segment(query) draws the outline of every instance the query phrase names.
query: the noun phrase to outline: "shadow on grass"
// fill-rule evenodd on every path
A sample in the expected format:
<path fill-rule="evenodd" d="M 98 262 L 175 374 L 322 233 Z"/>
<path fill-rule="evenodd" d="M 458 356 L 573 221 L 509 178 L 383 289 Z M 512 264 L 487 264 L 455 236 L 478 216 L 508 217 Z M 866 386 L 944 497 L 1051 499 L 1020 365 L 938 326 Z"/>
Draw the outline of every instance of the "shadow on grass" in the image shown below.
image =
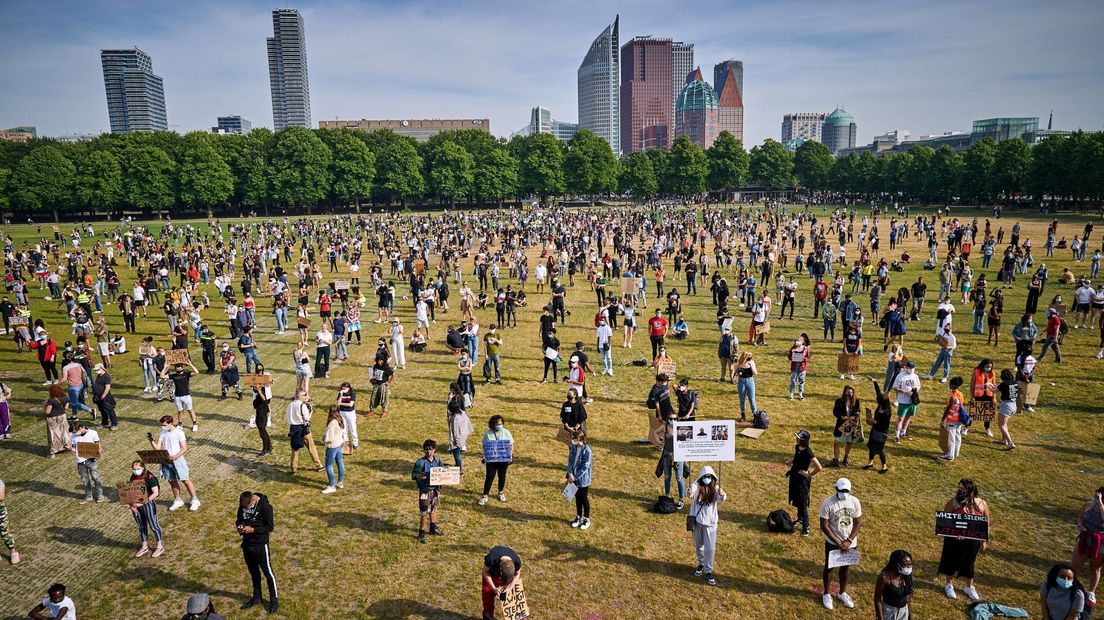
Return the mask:
<path fill-rule="evenodd" d="M 37 445 L 22 441 L 18 441 L 4 440 L 0 445 L 3 449 L 7 450 L 20 451 L 38 457 L 46 457 L 46 445 Z"/>
<path fill-rule="evenodd" d="M 365 612 L 372 618 L 409 618 L 429 620 L 447 619 L 472 620 L 479 620 L 480 616 L 473 616 L 447 610 L 420 602 L 407 599 L 391 599 L 373 602 Z"/>
<path fill-rule="evenodd" d="M 328 527 L 335 528 L 353 528 L 373 532 L 396 533 L 407 532 L 409 528 L 398 525 L 393 522 L 369 515 L 350 512 L 324 512 L 319 510 L 312 511 L 311 515 L 326 522 Z"/>
<path fill-rule="evenodd" d="M 8 483 L 14 488 L 35 493 L 73 499 L 79 499 L 82 495 L 82 491 L 76 490 L 66 490 L 54 484 L 40 481 L 26 481 L 22 482 Z"/>
<path fill-rule="evenodd" d="M 132 544 L 107 538 L 101 532 L 87 528 L 65 528 L 57 526 L 47 527 L 47 532 L 54 536 L 56 541 L 65 544 L 78 545 L 82 547 L 93 546 L 127 548 L 131 548 Z"/>
<path fill-rule="evenodd" d="M 134 581 L 141 582 L 142 586 L 147 588 L 170 589 L 188 595 L 199 592 L 206 592 L 210 597 L 226 598 L 241 601 L 248 600 L 249 596 L 244 592 L 234 592 L 223 590 L 213 589 L 207 584 L 178 576 L 159 568 L 141 567 L 130 567 L 114 576 L 121 582 Z"/>

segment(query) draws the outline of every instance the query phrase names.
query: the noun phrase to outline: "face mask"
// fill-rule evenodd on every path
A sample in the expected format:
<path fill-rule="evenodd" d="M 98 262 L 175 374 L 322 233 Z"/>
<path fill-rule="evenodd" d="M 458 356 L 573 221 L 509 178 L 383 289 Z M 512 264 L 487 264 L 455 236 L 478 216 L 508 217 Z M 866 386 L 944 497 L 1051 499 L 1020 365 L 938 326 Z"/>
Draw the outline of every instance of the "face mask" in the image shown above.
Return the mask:
<path fill-rule="evenodd" d="M 701 479 L 702 484 L 706 485 L 710 485 L 713 481 L 712 477 L 708 476 L 706 476 Z"/>
<path fill-rule="evenodd" d="M 966 492 L 962 490 L 957 490 L 955 498 L 957 503 L 962 504 L 967 500 L 968 496 Z"/>
<path fill-rule="evenodd" d="M 898 573 L 902 576 L 910 576 L 912 573 L 912 569 L 911 565 L 906 567 L 898 567 Z"/>
<path fill-rule="evenodd" d="M 1056 578 L 1056 583 L 1060 588 L 1064 589 L 1068 589 L 1072 587 L 1074 581 L 1060 578 Z"/>
<path fill-rule="evenodd" d="M 169 431 L 170 429 L 170 427 L 166 425 L 162 425 L 163 432 L 164 431 Z"/>
<path fill-rule="evenodd" d="M 686 392 L 687 390 L 688 389 L 684 386 L 681 386 L 678 388 L 680 392 Z"/>
<path fill-rule="evenodd" d="M 837 491 L 836 495 L 839 500 L 842 501 L 846 500 L 849 494 L 849 492 L 845 491 Z"/>
<path fill-rule="evenodd" d="M 134 468 L 136 469 L 132 469 L 132 471 L 133 475 L 138 476 L 139 476 L 143 473 L 143 469 L 139 468 Z"/>
<path fill-rule="evenodd" d="M 502 425 L 496 425 L 495 429 L 497 430 L 501 430 L 505 427 Z"/>

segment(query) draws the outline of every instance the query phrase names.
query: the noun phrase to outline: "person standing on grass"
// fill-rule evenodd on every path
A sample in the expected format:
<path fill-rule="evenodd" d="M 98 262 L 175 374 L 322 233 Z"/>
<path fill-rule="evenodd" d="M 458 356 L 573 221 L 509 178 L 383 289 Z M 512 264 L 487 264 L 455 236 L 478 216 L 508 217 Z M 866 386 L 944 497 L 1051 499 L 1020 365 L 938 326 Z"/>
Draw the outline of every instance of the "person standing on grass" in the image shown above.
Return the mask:
<path fill-rule="evenodd" d="M 661 309 L 657 307 L 653 317 L 648 320 L 649 336 L 652 348 L 652 357 L 655 358 L 659 350 L 664 347 L 664 341 L 669 329 L 669 325 L 667 319 L 663 318 Z"/>
<path fill-rule="evenodd" d="M 458 373 L 456 381 L 467 396 L 469 404 L 473 404 L 475 392 L 474 383 L 472 373 L 473 363 L 469 355 L 468 350 L 462 349 L 457 363 Z"/>
<path fill-rule="evenodd" d="M 494 546 L 484 558 L 484 562 L 482 570 L 482 620 L 495 620 L 495 597 L 505 600 L 506 593 L 517 583 L 521 576 L 522 564 L 520 557 L 514 549 L 504 546 Z M 544 264 L 538 263 L 538 269 Z"/>
<path fill-rule="evenodd" d="M 591 526 L 590 516 L 589 487 L 591 483 L 592 469 L 592 450 L 586 442 L 586 432 L 579 427 L 571 432 L 570 446 L 567 463 L 566 481 L 577 486 L 575 497 L 576 509 L 576 518 L 570 522 L 572 528 L 587 529 Z"/>
<path fill-rule="evenodd" d="M 333 335 L 326 322 L 323 322 L 315 336 L 316 342 L 316 354 L 314 370 L 314 376 L 327 379 L 330 366 L 330 351 L 333 340 Z"/>
<path fill-rule="evenodd" d="M 184 506 L 180 490 L 181 482 L 185 486 L 191 497 L 189 511 L 197 511 L 201 504 L 196 492 L 194 483 L 190 480 L 188 464 L 184 456 L 188 450 L 186 438 L 182 429 L 174 426 L 172 416 L 166 415 L 160 418 L 161 428 L 160 436 L 155 442 L 151 433 L 147 433 L 147 438 L 153 450 L 165 450 L 171 462 L 162 464 L 160 470 L 161 478 L 169 482 L 175 499 L 168 510 L 173 511 Z"/>
<path fill-rule="evenodd" d="M 578 391 L 573 388 L 568 391 L 567 399 L 561 406 L 560 420 L 564 430 L 570 433 L 576 430 L 585 430 L 587 415 L 584 402 L 578 396 Z"/>
<path fill-rule="evenodd" d="M 224 400 L 231 387 L 235 390 L 238 400 L 242 400 L 243 392 L 240 386 L 240 374 L 237 366 L 235 353 L 229 348 L 229 344 L 224 342 L 222 346 L 222 350 L 219 361 L 220 369 L 220 383 L 221 391 L 219 400 Z"/>
<path fill-rule="evenodd" d="M 963 385 L 962 377 L 953 377 L 949 383 L 950 395 L 943 412 L 942 425 L 947 434 L 947 452 L 938 458 L 945 461 L 952 461 L 959 455 L 962 441 L 962 437 L 965 431 L 965 426 L 962 422 L 961 413 L 964 407 L 964 398 L 959 388 Z"/>
<path fill-rule="evenodd" d="M 278 609 L 278 595 L 276 579 L 272 570 L 269 543 L 269 535 L 274 529 L 274 520 L 273 509 L 267 497 L 263 494 L 246 491 L 240 495 L 235 528 L 242 537 L 241 547 L 244 559 L 252 580 L 252 596 L 240 608 L 244 610 L 263 603 L 261 581 L 262 571 L 267 584 L 270 596 L 269 602 L 265 608 L 268 613 L 275 613 Z"/>
<path fill-rule="evenodd" d="M 272 452 L 272 444 L 268 429 L 271 424 L 271 386 L 253 386 L 253 401 L 254 415 L 250 424 L 245 425 L 256 427 L 262 442 L 262 449 L 257 456 L 262 457 Z M 266 374 L 262 365 L 258 364 L 259 374 Z"/>
<path fill-rule="evenodd" d="M 438 487 L 430 484 L 430 470 L 444 465 L 436 455 L 437 443 L 431 439 L 423 441 L 423 455 L 414 463 L 411 476 L 416 483 L 419 494 L 419 502 L 420 522 L 418 536 L 418 543 L 427 543 L 427 532 L 432 535 L 443 536 L 444 532 L 438 526 L 438 513 L 440 502 Z"/>
<path fill-rule="evenodd" d="M 789 400 L 794 400 L 795 388 L 798 394 L 798 400 L 804 400 L 804 395 L 807 372 L 807 367 L 811 354 L 811 348 L 807 334 L 803 334 L 800 338 L 796 340 L 788 352 L 790 367 Z"/>
<path fill-rule="evenodd" d="M 394 373 L 387 363 L 386 358 L 376 357 L 374 361 L 374 365 L 370 370 L 370 382 L 372 386 L 370 398 L 369 409 L 366 416 L 374 415 L 377 408 L 381 409 L 380 417 L 383 418 L 389 411 L 390 386 L 394 377 Z"/>
<path fill-rule="evenodd" d="M 488 422 L 488 430 L 482 435 L 482 441 L 508 440 L 511 448 L 509 461 L 489 463 L 484 460 L 486 471 L 483 492 L 477 503 L 481 506 L 486 504 L 491 486 L 497 475 L 498 481 L 498 501 L 503 502 L 507 501 L 504 492 L 508 467 L 516 457 L 514 449 L 515 442 L 511 432 L 504 427 L 504 418 L 500 415 L 493 415 Z"/>
<path fill-rule="evenodd" d="M 882 392 L 876 379 L 869 378 L 874 388 L 876 405 L 873 414 L 868 406 L 866 410 L 866 422 L 870 428 L 870 433 L 867 440 L 868 452 L 868 462 L 862 469 L 872 469 L 874 465 L 874 457 L 879 456 L 881 463 L 880 473 L 884 475 L 888 470 L 884 448 L 888 438 L 888 432 L 891 422 L 891 406 L 888 396 Z"/>
<path fill-rule="evenodd" d="M 1083 504 L 1078 521 L 1078 534 L 1073 553 L 1071 565 L 1075 573 L 1080 572 L 1088 560 L 1089 563 L 1089 586 L 1087 590 L 1087 604 L 1094 607 L 1096 603 L 1095 591 L 1100 581 L 1101 568 L 1104 563 L 1104 487 L 1100 487 L 1094 493 L 1093 498 Z"/>
<path fill-rule="evenodd" d="M 860 501 L 851 494 L 852 488 L 851 482 L 846 478 L 839 478 L 835 484 L 835 492 L 822 503 L 819 513 L 820 528 L 825 538 L 824 565 L 822 571 L 823 592 L 822 603 L 825 608 L 833 609 L 833 602 L 830 590 L 832 570 L 829 566 L 829 556 L 832 551 L 839 551 L 844 553 L 857 546 L 857 537 L 862 525 L 863 515 Z M 839 566 L 839 592 L 836 597 L 847 608 L 854 608 L 854 603 L 847 591 L 850 566 Z"/>
<path fill-rule="evenodd" d="M 735 364 L 734 373 L 737 377 L 737 385 L 741 414 L 740 421 L 746 421 L 747 407 L 750 403 L 752 417 L 758 411 L 756 401 L 756 386 L 757 366 L 750 351 L 742 351 L 739 355 Z"/>
<path fill-rule="evenodd" d="M 71 449 L 76 455 L 77 470 L 83 484 L 85 497 L 81 504 L 92 502 L 95 494 L 95 502 L 100 503 L 107 501 L 103 496 L 103 487 L 98 470 L 98 456 L 102 454 L 99 435 L 96 431 L 87 429 L 83 422 L 75 421 L 70 425 Z M 85 458 L 79 455 L 78 445 L 83 443 L 90 443 L 94 445 L 97 456 Z"/>
<path fill-rule="evenodd" d="M 913 563 L 912 556 L 905 550 L 895 550 L 891 554 L 886 565 L 879 574 L 875 585 L 874 596 L 875 620 L 909 620 L 910 616 L 909 605 L 913 591 L 912 578 Z"/>
<path fill-rule="evenodd" d="M 462 459 L 462 453 L 466 451 L 467 441 L 473 429 L 470 419 L 464 406 L 464 399 L 463 394 L 458 384 L 452 383 L 449 387 L 449 392 L 447 404 L 447 418 L 449 442 L 449 451 L 454 459 L 455 466 L 461 468 L 461 476 L 463 476 Z"/>
<path fill-rule="evenodd" d="M 311 434 L 310 423 L 312 415 L 311 396 L 305 391 L 299 390 L 295 399 L 290 402 L 286 411 L 286 420 L 289 426 L 290 445 L 292 452 L 290 460 L 291 471 L 293 475 L 297 472 L 299 460 L 299 451 L 306 447 L 311 458 L 315 465 L 317 471 L 321 471 L 324 467 L 318 456 Z"/>
<path fill-rule="evenodd" d="M 356 411 L 356 394 L 349 382 L 343 382 L 340 387 L 337 399 L 337 404 L 338 410 L 344 422 L 343 429 L 343 440 L 351 443 L 351 447 L 354 451 L 359 449 L 359 437 L 356 425 L 357 420 Z"/>
<path fill-rule="evenodd" d="M 93 401 L 99 410 L 101 417 L 101 427 L 116 431 L 118 427 L 116 412 L 116 400 L 112 391 L 111 378 L 108 374 L 103 364 L 96 364 L 93 369 L 95 377 L 93 381 Z M 0 385 L 0 390 L 4 386 Z"/>
<path fill-rule="evenodd" d="M 552 369 L 553 379 L 553 384 L 558 383 L 558 369 L 560 341 L 556 336 L 556 329 L 552 326 L 543 338 L 543 354 L 544 372 L 541 383 L 547 383 L 547 377 L 549 369 Z"/>
<path fill-rule="evenodd" d="M 797 521 L 802 525 L 801 533 L 803 537 L 809 535 L 810 531 L 808 508 L 810 501 L 810 488 L 811 478 L 824 469 L 810 447 L 810 435 L 807 430 L 802 429 L 795 434 L 796 443 L 793 457 L 785 463 L 790 468 L 786 473 L 788 480 L 788 502 L 797 509 Z"/>
<path fill-rule="evenodd" d="M 978 553 L 987 549 L 987 542 L 957 537 L 944 537 L 938 572 L 945 577 L 944 591 L 946 596 L 954 601 L 957 597 L 953 583 L 955 577 L 962 578 L 966 584 L 963 591 L 971 601 L 978 602 L 980 598 L 975 588 L 975 563 Z M 970 479 L 961 479 L 955 496 L 945 504 L 944 511 L 954 513 L 983 516 L 990 520 L 989 526 L 992 527 L 988 505 L 979 495 L 978 486 Z"/>
<path fill-rule="evenodd" d="M 713 570 L 713 564 L 715 556 L 718 519 L 718 505 L 727 499 L 727 495 L 720 485 L 716 475 L 711 467 L 707 465 L 702 467 L 697 478 L 691 485 L 689 491 L 691 506 L 687 520 L 692 532 L 698 563 L 694 576 L 703 576 L 708 585 L 717 585 Z"/>
<path fill-rule="evenodd" d="M 159 484 L 157 479 L 146 467 L 143 461 L 135 460 L 132 464 L 132 474 L 129 478 L 130 482 L 142 481 L 145 487 L 147 497 L 145 501 L 128 504 L 138 528 L 141 544 L 133 557 L 141 557 L 149 552 L 148 542 L 149 530 L 153 532 L 156 542 L 156 546 L 151 557 L 159 557 L 164 553 L 163 540 L 163 530 L 158 520 L 155 501 L 159 494 Z"/>
<path fill-rule="evenodd" d="M 833 431 L 833 458 L 827 467 L 839 467 L 841 463 L 839 456 L 841 444 L 845 446 L 842 466 L 847 468 L 849 454 L 853 444 L 861 440 L 861 426 L 860 421 L 861 403 L 855 394 L 853 386 L 845 385 L 841 397 L 837 398 L 834 404 L 833 413 L 836 420 Z"/>
<path fill-rule="evenodd" d="M 997 385 L 992 361 L 987 358 L 981 360 L 972 373 L 970 389 L 973 402 L 987 402 L 992 404 L 995 412 L 996 407 Z M 990 429 L 991 420 L 985 420 L 984 425 L 987 437 L 994 437 Z"/>
<path fill-rule="evenodd" d="M 320 492 L 324 494 L 331 494 L 344 487 L 345 469 L 343 458 L 343 451 L 346 441 L 345 437 L 346 431 L 344 419 L 337 405 L 332 405 L 328 410 L 327 424 L 324 432 L 323 439 L 325 450 L 325 467 L 329 484 Z M 335 486 L 335 462 L 337 470 L 337 478 Z"/>
<path fill-rule="evenodd" d="M 894 381 L 892 388 L 896 395 L 897 411 L 897 420 L 895 438 L 895 443 L 900 443 L 902 437 L 911 440 L 912 438 L 908 433 L 908 426 L 915 415 L 920 399 L 921 382 L 915 371 L 915 363 L 910 359 Z"/>
<path fill-rule="evenodd" d="M 485 384 L 489 384 L 493 378 L 495 384 L 501 384 L 500 359 L 500 351 L 503 341 L 500 334 L 497 330 L 497 324 L 491 323 L 488 332 L 484 337 L 486 358 L 484 364 L 484 368 L 489 372 L 485 372 Z"/>
<path fill-rule="evenodd" d="M 162 381 L 172 380 L 174 388 L 173 400 L 177 410 L 177 425 L 182 425 L 183 413 L 187 412 L 192 422 L 192 432 L 198 431 L 197 418 L 194 410 L 193 401 L 190 391 L 190 378 L 199 372 L 189 360 L 186 369 L 185 364 L 178 363 L 174 365 L 173 370 L 170 374 L 167 367 L 161 370 L 160 376 Z"/>
<path fill-rule="evenodd" d="M 0 480 L 0 538 L 9 551 L 9 560 L 12 565 L 18 564 L 21 560 L 20 554 L 15 548 L 15 540 L 11 533 L 9 520 L 6 503 L 6 488 L 3 480 Z"/>
<path fill-rule="evenodd" d="M 75 605 L 71 599 L 66 596 L 66 585 L 55 583 L 48 588 L 48 597 L 31 610 L 28 615 L 29 620 L 77 620 Z"/>

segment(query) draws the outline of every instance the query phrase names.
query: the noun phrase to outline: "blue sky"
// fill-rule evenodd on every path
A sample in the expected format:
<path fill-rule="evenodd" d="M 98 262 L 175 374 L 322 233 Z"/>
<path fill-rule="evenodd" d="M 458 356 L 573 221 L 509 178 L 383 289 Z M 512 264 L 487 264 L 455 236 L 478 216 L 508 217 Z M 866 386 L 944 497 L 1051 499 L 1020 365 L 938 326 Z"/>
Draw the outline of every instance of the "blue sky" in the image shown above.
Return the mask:
<path fill-rule="evenodd" d="M 860 144 L 889 129 L 909 129 L 913 135 L 970 129 L 971 120 L 994 116 L 1040 116 L 1042 124 L 1053 108 L 1056 128 L 1104 129 L 1104 40 L 1098 32 L 1104 21 L 1104 2 L 1089 0 L 1018 1 L 1014 0 L 835 2 L 704 0 L 695 2 L 509 1 L 407 1 L 295 2 L 305 17 L 313 119 L 489 117 L 493 134 L 507 135 L 527 122 L 530 107 L 544 104 L 559 120 L 576 121 L 576 70 L 592 39 L 620 12 L 622 41 L 648 34 L 695 43 L 695 61 L 710 80 L 714 63 L 731 56 L 745 61 L 746 141 L 749 145 L 778 136 L 783 113 L 831 110 L 840 103 L 857 119 Z M 180 131 L 208 129 L 221 114 L 241 114 L 258 126 L 272 125 L 265 41 L 271 34 L 271 4 L 251 1 L 117 2 L 58 0 L 0 0 L 0 22 L 5 25 L 0 51 L 6 86 L 0 93 L 0 127 L 32 123 L 45 135 L 105 132 L 108 122 L 98 49 L 137 46 L 152 55 L 155 72 L 164 78 L 170 125 Z"/>

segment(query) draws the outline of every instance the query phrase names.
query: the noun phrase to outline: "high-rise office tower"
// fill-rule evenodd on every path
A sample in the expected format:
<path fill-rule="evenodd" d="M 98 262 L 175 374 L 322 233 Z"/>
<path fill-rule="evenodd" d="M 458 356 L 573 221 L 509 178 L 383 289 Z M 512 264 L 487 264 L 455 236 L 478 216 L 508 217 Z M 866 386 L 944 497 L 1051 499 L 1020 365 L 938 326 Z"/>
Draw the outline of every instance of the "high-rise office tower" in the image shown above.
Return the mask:
<path fill-rule="evenodd" d="M 728 70 L 731 70 L 735 77 L 741 99 L 744 95 L 743 64 L 742 60 L 729 59 L 719 63 L 714 66 L 714 80 L 713 87 L 718 94 L 722 91 Z"/>
<path fill-rule="evenodd" d="M 822 129 L 827 114 L 821 113 L 793 113 L 784 115 L 781 132 L 781 140 L 784 146 L 789 146 L 792 142 L 794 148 L 799 145 L 795 141 L 806 141 L 811 140 L 820 142 L 822 138 Z"/>
<path fill-rule="evenodd" d="M 239 115 L 231 115 L 229 116 L 221 116 L 217 117 L 217 125 L 210 130 L 214 133 L 237 134 L 248 134 L 251 130 L 251 124 L 249 120 L 243 118 Z"/>
<path fill-rule="evenodd" d="M 276 131 L 289 127 L 311 127 L 311 117 L 307 62 L 303 19 L 297 9 L 273 9 L 272 14 L 274 36 L 267 39 L 267 43 L 274 127 Z"/>
<path fill-rule="evenodd" d="M 673 105 L 671 88 L 673 72 L 672 40 L 646 36 L 634 38 L 621 47 L 621 153 L 626 154 L 654 147 L 665 149 L 670 148 L 673 131 Z"/>
<path fill-rule="evenodd" d="M 843 149 L 854 148 L 857 142 L 857 127 L 854 117 L 841 108 L 837 108 L 825 118 L 822 128 L 822 142 L 834 155 Z"/>
<path fill-rule="evenodd" d="M 129 49 L 101 49 L 101 61 L 104 78 L 111 133 L 168 130 L 167 119 L 162 78 L 152 73 L 152 59 L 143 51 L 133 47 Z"/>
<path fill-rule="evenodd" d="M 620 151 L 620 98 L 619 16 L 615 16 L 614 22 L 605 28 L 592 43 L 578 70 L 578 110 L 579 128 L 587 129 L 607 141 L 615 154 Z"/>
<path fill-rule="evenodd" d="M 718 115 L 718 133 L 726 131 L 739 140 L 743 140 L 744 110 L 743 96 L 740 77 L 728 63 L 740 63 L 740 68 L 742 72 L 742 63 L 738 61 L 727 61 L 715 66 L 715 77 L 717 68 L 723 67 L 724 71 L 715 80 L 714 89 L 717 95 L 719 108 Z"/>
<path fill-rule="evenodd" d="M 675 121 L 675 137 L 686 136 L 702 149 L 707 149 L 712 145 L 718 134 L 718 116 L 719 108 L 717 96 L 708 83 L 704 81 L 701 71 L 697 69 L 688 76 L 676 102 Z"/>
<path fill-rule="evenodd" d="M 672 114 L 674 114 L 675 104 L 683 87 L 686 83 L 687 77 L 695 68 L 694 61 L 694 45 L 681 42 L 672 42 L 672 65 L 673 69 L 672 78 Z"/>

